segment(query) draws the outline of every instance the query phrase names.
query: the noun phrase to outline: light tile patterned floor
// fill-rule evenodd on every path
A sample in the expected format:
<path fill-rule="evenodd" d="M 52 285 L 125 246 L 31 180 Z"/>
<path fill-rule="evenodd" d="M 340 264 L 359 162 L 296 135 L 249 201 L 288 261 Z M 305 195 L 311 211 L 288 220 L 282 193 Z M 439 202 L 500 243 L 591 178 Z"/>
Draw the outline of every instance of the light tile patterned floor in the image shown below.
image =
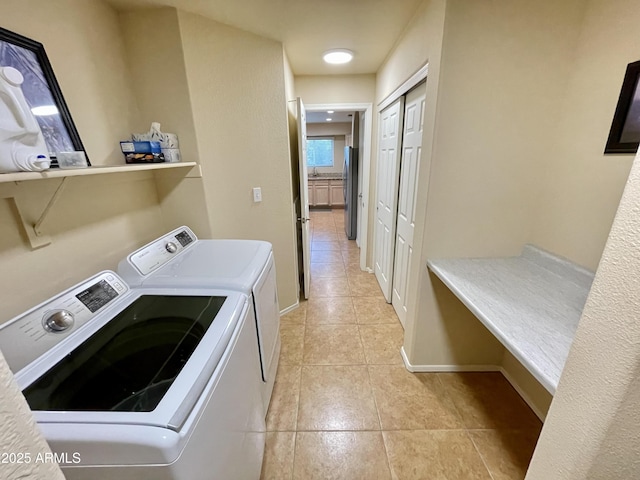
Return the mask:
<path fill-rule="evenodd" d="M 372 274 L 359 271 L 359 248 L 344 235 L 342 210 L 312 212 L 312 282 L 310 299 L 294 311 L 281 318 L 282 349 L 279 368 L 267 419 L 267 437 L 262 479 L 343 479 L 347 480 L 374 479 L 512 480 L 523 479 L 542 425 L 500 373 L 410 373 L 404 367 L 399 353 L 403 338 L 403 330 L 391 305 L 387 304 Z"/>

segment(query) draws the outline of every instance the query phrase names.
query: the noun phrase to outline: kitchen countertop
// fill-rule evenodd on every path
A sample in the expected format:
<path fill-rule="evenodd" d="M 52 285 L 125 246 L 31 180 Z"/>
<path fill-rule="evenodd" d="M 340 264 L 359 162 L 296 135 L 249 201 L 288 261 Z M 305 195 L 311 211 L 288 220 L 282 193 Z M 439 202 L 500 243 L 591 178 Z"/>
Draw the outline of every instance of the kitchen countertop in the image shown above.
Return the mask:
<path fill-rule="evenodd" d="M 308 176 L 308 180 L 342 180 L 342 174 L 340 173 L 322 173 L 317 175 L 313 175 L 309 174 Z"/>
<path fill-rule="evenodd" d="M 428 261 L 428 266 L 497 338 L 533 375 L 551 394 L 555 392 L 593 280 L 593 273 L 567 260 L 527 244 L 519 257 L 460 259 L 434 259 Z"/>

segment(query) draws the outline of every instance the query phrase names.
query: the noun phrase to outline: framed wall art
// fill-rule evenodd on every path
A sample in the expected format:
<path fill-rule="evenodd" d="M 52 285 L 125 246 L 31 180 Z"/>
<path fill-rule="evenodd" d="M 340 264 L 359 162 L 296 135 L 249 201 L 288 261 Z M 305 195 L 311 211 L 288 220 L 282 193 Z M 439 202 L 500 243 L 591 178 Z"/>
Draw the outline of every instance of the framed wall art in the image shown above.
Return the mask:
<path fill-rule="evenodd" d="M 638 80 L 640 76 L 640 60 L 632 63 L 628 64 L 619 97 L 604 153 L 636 153 L 640 142 L 640 92 Z"/>
<path fill-rule="evenodd" d="M 69 151 L 85 151 L 84 147 L 71 116 L 45 51 L 44 46 L 40 43 L 0 27 L 0 66 L 10 66 L 20 71 L 24 78 L 22 90 L 27 102 L 39 125 L 52 160 L 55 159 L 56 152 Z"/>

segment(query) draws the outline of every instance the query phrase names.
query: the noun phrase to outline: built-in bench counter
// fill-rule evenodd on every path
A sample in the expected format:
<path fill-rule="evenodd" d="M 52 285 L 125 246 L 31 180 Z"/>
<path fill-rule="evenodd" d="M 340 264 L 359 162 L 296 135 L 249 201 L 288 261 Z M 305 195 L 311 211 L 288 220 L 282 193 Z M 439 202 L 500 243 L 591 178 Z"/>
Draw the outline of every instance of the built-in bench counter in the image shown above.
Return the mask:
<path fill-rule="evenodd" d="M 550 393 L 554 394 L 570 348 L 593 278 L 593 273 L 563 258 L 556 256 L 531 245 L 526 245 L 519 257 L 456 259 L 434 259 L 428 261 L 428 266 L 443 282 Z"/>

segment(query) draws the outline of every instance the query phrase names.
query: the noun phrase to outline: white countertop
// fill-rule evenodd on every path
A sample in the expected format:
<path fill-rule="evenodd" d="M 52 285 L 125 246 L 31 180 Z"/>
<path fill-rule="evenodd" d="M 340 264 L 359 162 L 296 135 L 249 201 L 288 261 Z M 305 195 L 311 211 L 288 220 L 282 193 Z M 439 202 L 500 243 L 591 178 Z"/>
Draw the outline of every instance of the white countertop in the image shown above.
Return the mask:
<path fill-rule="evenodd" d="M 464 259 L 434 259 L 428 261 L 428 266 L 530 372 L 551 394 L 555 393 L 593 278 L 592 272 L 531 245 L 526 245 L 520 257 Z"/>

